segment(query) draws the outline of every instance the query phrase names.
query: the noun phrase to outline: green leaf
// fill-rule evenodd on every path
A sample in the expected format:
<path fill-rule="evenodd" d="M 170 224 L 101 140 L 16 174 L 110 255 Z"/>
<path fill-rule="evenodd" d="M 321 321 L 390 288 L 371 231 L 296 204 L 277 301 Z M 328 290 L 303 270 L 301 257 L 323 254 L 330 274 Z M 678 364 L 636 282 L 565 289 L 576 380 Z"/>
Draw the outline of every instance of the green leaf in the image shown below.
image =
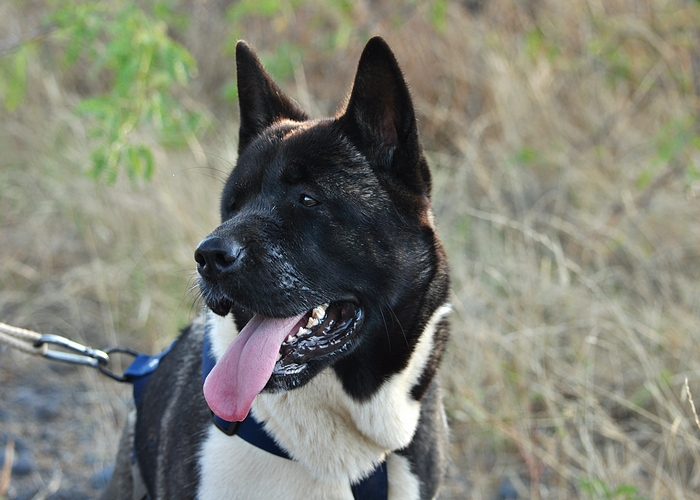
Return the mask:
<path fill-rule="evenodd" d="M 530 59 L 533 61 L 543 48 L 545 43 L 544 36 L 542 32 L 538 27 L 534 27 L 526 32 L 525 37 L 525 52 Z"/>
<path fill-rule="evenodd" d="M 230 81 L 224 85 L 221 91 L 222 97 L 226 100 L 234 103 L 238 101 L 238 90 L 236 80 Z"/>
<path fill-rule="evenodd" d="M 536 150 L 529 146 L 525 146 L 514 153 L 514 159 L 517 164 L 524 165 L 531 165 L 539 159 L 539 155 Z"/>
<path fill-rule="evenodd" d="M 3 97 L 5 102 L 5 106 L 8 111 L 12 111 L 18 107 L 21 103 L 25 94 L 26 84 L 27 48 L 23 48 L 9 56 L 7 63 L 7 70 L 2 82 L 3 84 Z"/>
<path fill-rule="evenodd" d="M 430 11 L 430 16 L 432 25 L 436 31 L 442 31 L 446 28 L 447 14 L 447 8 L 448 4 L 447 0 L 433 0 Z"/>
<path fill-rule="evenodd" d="M 143 145 L 139 145 L 137 146 L 127 146 L 125 154 L 126 169 L 130 178 L 133 180 L 140 178 L 150 179 L 154 170 L 154 161 L 152 153 L 149 148 Z"/>
<path fill-rule="evenodd" d="M 636 183 L 636 187 L 641 190 L 647 187 L 651 181 L 654 175 L 654 170 L 650 168 L 646 168 L 638 177 Z"/>
<path fill-rule="evenodd" d="M 92 177 L 96 179 L 100 178 L 105 171 L 107 167 L 107 155 L 106 151 L 104 147 L 100 147 L 92 151 L 91 155 L 92 165 L 91 169 L 88 172 Z"/>
<path fill-rule="evenodd" d="M 228 12 L 228 17 L 230 21 L 235 22 L 241 20 L 245 15 L 256 14 L 265 17 L 271 17 L 281 9 L 281 4 L 280 0 L 240 0 L 231 7 Z"/>
<path fill-rule="evenodd" d="M 180 99 L 181 88 L 186 86 L 196 70 L 195 60 L 187 50 L 168 36 L 168 27 L 165 21 L 149 14 L 136 4 L 129 2 L 109 3 L 87 1 L 72 9 L 58 9 L 54 17 L 69 50 L 67 61 L 74 63 L 80 60 L 87 64 L 91 73 L 110 82 L 104 95 L 84 98 L 75 110 L 78 114 L 90 120 L 90 135 L 101 141 L 93 151 L 91 175 L 106 178 L 109 183 L 114 181 L 121 166 L 131 178 L 150 177 L 154 169 L 154 157 L 148 146 L 133 143 L 140 128 L 151 126 L 157 133 L 162 144 L 177 146 L 185 144 L 188 136 L 201 132 L 209 121 L 199 110 L 190 108 L 188 102 Z M 154 8 L 154 12 L 166 12 L 161 8 Z M 90 51 L 81 49 L 87 44 L 91 47 Z M 70 5 L 69 0 L 56 5 Z"/>

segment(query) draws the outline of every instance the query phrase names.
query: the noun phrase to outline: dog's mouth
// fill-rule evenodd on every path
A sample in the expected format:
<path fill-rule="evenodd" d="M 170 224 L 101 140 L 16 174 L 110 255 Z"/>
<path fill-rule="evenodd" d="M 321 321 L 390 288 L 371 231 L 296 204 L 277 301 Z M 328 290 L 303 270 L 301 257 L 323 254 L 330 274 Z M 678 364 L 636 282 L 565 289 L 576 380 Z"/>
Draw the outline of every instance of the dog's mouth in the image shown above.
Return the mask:
<path fill-rule="evenodd" d="M 271 377 L 280 378 L 297 375 L 304 371 L 310 362 L 323 362 L 349 349 L 364 319 L 363 309 L 351 301 L 338 301 L 318 306 L 311 310 L 289 318 L 271 318 L 256 314 L 239 333 L 207 377 L 204 386 L 204 396 L 215 415 L 229 421 L 239 421 L 245 418 L 257 394 L 264 389 Z"/>
<path fill-rule="evenodd" d="M 363 310 L 351 302 L 334 302 L 321 305 L 308 312 L 303 318 L 296 332 L 288 334 L 278 352 L 273 374 L 282 375 L 297 373 L 302 370 L 304 365 L 314 359 L 347 349 L 349 342 L 363 318 Z"/>

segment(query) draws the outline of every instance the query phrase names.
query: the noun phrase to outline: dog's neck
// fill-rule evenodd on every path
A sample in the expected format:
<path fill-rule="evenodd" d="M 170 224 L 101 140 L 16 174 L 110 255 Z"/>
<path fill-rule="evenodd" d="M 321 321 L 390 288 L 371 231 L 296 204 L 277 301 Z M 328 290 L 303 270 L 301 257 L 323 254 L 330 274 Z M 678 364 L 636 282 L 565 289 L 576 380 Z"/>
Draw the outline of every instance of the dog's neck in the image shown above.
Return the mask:
<path fill-rule="evenodd" d="M 414 349 L 407 368 L 391 376 L 368 401 L 358 402 L 348 395 L 332 369 L 324 370 L 303 387 L 282 393 L 260 393 L 251 407 L 254 415 L 294 459 L 306 467 L 312 475 L 323 481 L 350 480 L 357 481 L 373 469 L 391 452 L 408 446 L 415 432 L 420 415 L 420 402 L 411 398 L 411 388 L 418 382 L 432 351 L 435 328 L 451 308 L 445 304 L 434 312 Z M 214 357 L 218 360 L 238 333 L 231 315 L 223 318 L 210 313 L 208 319 Z"/>

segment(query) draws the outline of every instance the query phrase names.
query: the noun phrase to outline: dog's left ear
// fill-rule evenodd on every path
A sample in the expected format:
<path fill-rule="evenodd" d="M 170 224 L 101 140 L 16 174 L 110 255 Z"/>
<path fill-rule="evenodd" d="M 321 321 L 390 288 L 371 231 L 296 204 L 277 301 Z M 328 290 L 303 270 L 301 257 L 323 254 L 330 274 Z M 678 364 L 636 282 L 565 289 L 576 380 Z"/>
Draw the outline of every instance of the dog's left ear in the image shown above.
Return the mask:
<path fill-rule="evenodd" d="M 428 196 L 430 189 L 430 174 L 420 145 L 414 109 L 408 88 L 395 56 L 385 41 L 380 36 L 370 39 L 362 53 L 350 97 L 344 113 L 339 119 L 351 136 L 356 138 L 356 144 L 375 166 L 384 171 L 396 176 L 413 191 Z"/>
<path fill-rule="evenodd" d="M 238 95 L 240 111 L 239 153 L 258 135 L 265 129 L 280 120 L 287 119 L 298 121 L 304 121 L 308 119 L 307 114 L 297 106 L 292 99 L 285 95 L 272 78 L 265 70 L 260 61 L 250 46 L 245 41 L 239 41 L 236 46 L 236 58 Z"/>

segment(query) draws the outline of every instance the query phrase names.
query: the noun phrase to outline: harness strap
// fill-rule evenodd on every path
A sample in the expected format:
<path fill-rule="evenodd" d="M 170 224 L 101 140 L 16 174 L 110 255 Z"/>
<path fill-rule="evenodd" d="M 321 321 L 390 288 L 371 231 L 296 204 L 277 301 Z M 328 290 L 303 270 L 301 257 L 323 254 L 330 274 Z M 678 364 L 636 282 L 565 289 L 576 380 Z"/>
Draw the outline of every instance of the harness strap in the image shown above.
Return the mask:
<path fill-rule="evenodd" d="M 228 435 L 236 435 L 251 444 L 274 455 L 288 459 L 292 459 L 290 455 L 284 449 L 280 447 L 268 432 L 264 428 L 261 422 L 254 418 L 250 412 L 242 422 L 229 422 L 217 416 L 212 413 L 212 418 L 215 425 L 223 432 Z M 211 353 L 211 343 L 207 329 L 205 336 L 203 345 L 202 362 L 202 384 L 215 365 L 216 361 Z"/>
<path fill-rule="evenodd" d="M 357 483 L 351 484 L 351 488 L 355 499 L 360 500 L 383 500 L 388 499 L 388 479 L 387 462 L 385 460 L 374 469 L 371 474 Z"/>
<path fill-rule="evenodd" d="M 170 351 L 177 341 L 177 339 L 164 350 L 160 353 L 155 355 L 138 354 L 136 357 L 124 372 L 123 378 L 133 386 L 133 392 L 135 404 L 138 409 L 145 387 L 151 375 L 157 368 L 162 358 Z"/>

